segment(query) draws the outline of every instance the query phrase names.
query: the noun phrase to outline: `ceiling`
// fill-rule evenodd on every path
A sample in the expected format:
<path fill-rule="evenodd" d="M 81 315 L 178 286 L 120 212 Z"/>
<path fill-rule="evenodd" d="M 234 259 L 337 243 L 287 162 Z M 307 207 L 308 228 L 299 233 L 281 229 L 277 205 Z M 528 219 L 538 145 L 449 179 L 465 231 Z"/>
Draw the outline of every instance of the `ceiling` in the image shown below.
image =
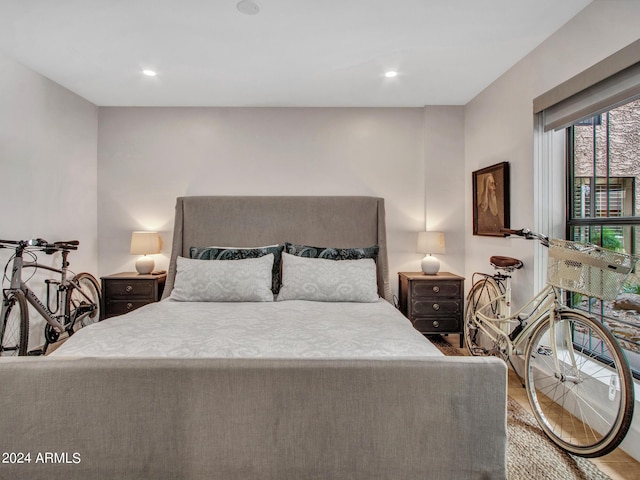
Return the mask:
<path fill-rule="evenodd" d="M 238 0 L 0 0 L 0 51 L 99 106 L 384 106 L 463 105 L 589 4 L 590 0 L 247 0 L 241 6 L 259 8 L 257 15 L 242 14 L 237 7 Z M 155 78 L 142 75 L 143 68 L 157 71 Z M 399 73 L 394 79 L 383 76 L 388 69 Z"/>

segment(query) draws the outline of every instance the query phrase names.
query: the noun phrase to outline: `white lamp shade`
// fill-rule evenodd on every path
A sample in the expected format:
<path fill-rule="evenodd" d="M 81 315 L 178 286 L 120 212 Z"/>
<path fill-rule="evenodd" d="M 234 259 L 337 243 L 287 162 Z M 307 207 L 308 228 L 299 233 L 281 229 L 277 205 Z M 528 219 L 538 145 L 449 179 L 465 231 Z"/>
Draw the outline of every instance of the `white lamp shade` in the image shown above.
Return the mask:
<path fill-rule="evenodd" d="M 442 254 L 446 253 L 445 246 L 445 237 L 443 232 L 426 231 L 418 233 L 418 252 L 425 254 Z"/>
<path fill-rule="evenodd" d="M 134 231 L 131 238 L 130 253 L 134 255 L 141 255 L 156 254 L 160 253 L 160 237 L 158 232 Z"/>

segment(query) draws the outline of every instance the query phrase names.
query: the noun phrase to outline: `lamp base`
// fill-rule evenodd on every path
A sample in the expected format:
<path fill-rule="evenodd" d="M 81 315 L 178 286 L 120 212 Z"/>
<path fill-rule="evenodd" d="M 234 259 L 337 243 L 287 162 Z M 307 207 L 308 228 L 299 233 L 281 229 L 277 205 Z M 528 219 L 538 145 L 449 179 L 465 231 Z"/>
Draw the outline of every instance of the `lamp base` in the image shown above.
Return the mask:
<path fill-rule="evenodd" d="M 154 259 L 149 256 L 145 255 L 138 258 L 135 265 L 136 269 L 139 274 L 149 274 L 153 271 L 155 264 Z"/>
<path fill-rule="evenodd" d="M 430 255 L 426 255 L 423 259 L 421 263 L 421 267 L 424 274 L 431 275 L 436 275 L 440 268 L 440 263 L 438 259 Z"/>

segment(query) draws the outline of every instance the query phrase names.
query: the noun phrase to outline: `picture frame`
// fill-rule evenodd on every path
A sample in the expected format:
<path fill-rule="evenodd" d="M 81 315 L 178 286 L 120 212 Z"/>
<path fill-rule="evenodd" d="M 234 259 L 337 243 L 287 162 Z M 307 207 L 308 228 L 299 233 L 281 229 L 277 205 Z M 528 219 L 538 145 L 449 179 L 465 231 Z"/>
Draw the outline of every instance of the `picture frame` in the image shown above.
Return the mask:
<path fill-rule="evenodd" d="M 499 229 L 510 228 L 510 201 L 509 178 L 509 162 L 502 162 L 479 170 L 472 172 L 473 198 L 473 235 L 488 236 L 506 236 Z"/>

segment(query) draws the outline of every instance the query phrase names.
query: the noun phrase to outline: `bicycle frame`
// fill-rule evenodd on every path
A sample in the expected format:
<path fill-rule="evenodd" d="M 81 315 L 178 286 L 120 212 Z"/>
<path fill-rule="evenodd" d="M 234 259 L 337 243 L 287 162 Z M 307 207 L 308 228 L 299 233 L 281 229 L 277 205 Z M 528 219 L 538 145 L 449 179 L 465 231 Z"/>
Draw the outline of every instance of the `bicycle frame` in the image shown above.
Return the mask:
<path fill-rule="evenodd" d="M 66 305 L 67 297 L 69 291 L 68 286 L 70 283 L 66 278 L 68 264 L 66 258 L 69 252 L 64 250 L 61 251 L 63 259 L 61 269 L 40 264 L 36 262 L 25 262 L 22 255 L 23 251 L 16 250 L 16 254 L 12 262 L 12 271 L 9 289 L 4 289 L 3 293 L 6 299 L 7 291 L 12 291 L 21 290 L 25 295 L 27 301 L 58 333 L 62 333 L 65 329 L 65 321 L 61 322 L 58 319 L 65 316 L 64 312 L 57 315 L 48 308 L 26 284 L 22 279 L 22 270 L 25 268 L 33 268 L 44 269 L 61 275 L 61 280 L 58 289 L 62 294 L 62 300 L 58 299 L 57 305 Z M 3 303 L 2 310 L 2 317 L 7 305 Z"/>
<path fill-rule="evenodd" d="M 504 345 L 506 351 L 500 352 L 508 358 L 513 354 L 524 355 L 524 347 L 532 331 L 547 315 L 554 319 L 562 311 L 575 311 L 565 306 L 560 302 L 561 294 L 557 288 L 549 285 L 544 288 L 525 305 L 512 314 L 511 309 L 511 277 L 506 275 L 504 292 L 490 303 L 477 310 L 475 322 L 478 328 L 497 345 Z M 557 362 L 557 337 L 555 331 L 555 321 L 551 321 L 550 326 L 550 345 L 554 355 L 556 372 L 561 371 Z M 528 319 L 526 326 L 512 339 L 509 334 L 511 324 L 520 323 Z M 570 341 L 567 346 L 572 363 L 575 364 L 575 353 Z M 579 315 L 584 313 L 575 310 Z M 491 275 L 484 278 L 493 278 Z M 497 318 L 493 315 L 497 312 Z"/>

